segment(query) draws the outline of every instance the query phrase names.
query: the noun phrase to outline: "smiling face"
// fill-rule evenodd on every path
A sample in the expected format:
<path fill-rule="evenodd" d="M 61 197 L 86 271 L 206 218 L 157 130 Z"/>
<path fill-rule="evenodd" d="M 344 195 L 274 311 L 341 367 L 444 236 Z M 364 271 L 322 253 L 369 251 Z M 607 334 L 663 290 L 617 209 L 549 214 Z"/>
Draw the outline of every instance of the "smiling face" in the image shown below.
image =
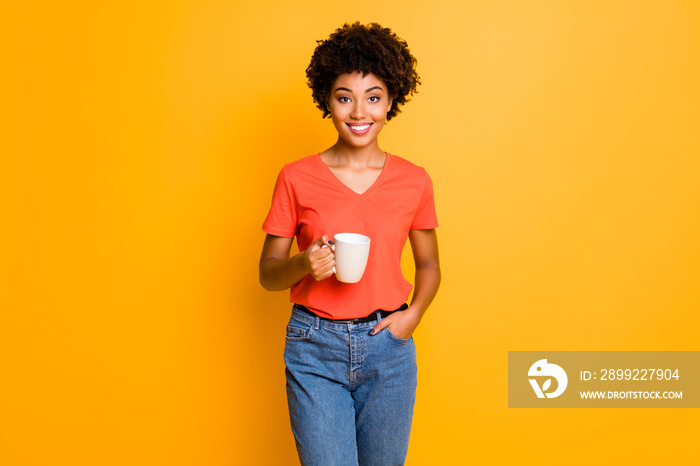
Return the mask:
<path fill-rule="evenodd" d="M 328 105 L 332 120 L 341 140 L 350 146 L 358 148 L 377 143 L 377 137 L 386 122 L 386 116 L 392 105 L 392 100 L 389 95 L 384 81 L 371 73 L 364 76 L 359 72 L 340 74 L 332 85 Z"/>

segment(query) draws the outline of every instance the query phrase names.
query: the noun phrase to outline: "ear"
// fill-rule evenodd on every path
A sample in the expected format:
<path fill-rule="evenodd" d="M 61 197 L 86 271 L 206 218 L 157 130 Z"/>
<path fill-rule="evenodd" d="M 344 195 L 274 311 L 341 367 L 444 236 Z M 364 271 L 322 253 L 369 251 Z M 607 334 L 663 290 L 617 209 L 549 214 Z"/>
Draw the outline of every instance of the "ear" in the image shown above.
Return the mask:
<path fill-rule="evenodd" d="M 393 103 L 393 98 L 390 98 L 388 104 L 387 113 L 391 110 Z"/>

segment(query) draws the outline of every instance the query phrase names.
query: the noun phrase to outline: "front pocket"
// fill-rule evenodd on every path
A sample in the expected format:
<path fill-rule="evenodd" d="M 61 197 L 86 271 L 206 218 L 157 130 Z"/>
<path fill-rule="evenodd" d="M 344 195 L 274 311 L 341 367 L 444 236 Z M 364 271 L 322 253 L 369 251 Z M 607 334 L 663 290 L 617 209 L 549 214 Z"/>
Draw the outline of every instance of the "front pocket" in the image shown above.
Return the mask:
<path fill-rule="evenodd" d="M 290 342 L 295 341 L 302 341 L 307 340 L 311 337 L 312 331 L 312 327 L 301 328 L 295 325 L 290 324 L 287 326 L 286 337 L 286 341 Z"/>

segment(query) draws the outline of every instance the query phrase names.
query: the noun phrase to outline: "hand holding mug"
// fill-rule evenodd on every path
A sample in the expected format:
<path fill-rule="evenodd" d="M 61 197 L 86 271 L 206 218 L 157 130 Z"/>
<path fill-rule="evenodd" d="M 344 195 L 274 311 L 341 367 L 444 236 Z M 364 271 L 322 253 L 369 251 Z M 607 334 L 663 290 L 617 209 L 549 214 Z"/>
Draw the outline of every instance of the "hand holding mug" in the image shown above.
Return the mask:
<path fill-rule="evenodd" d="M 328 278 L 334 273 L 335 259 L 334 253 L 328 246 L 328 237 L 324 235 L 316 240 L 304 251 L 305 263 L 307 269 L 314 279 L 318 281 Z"/>

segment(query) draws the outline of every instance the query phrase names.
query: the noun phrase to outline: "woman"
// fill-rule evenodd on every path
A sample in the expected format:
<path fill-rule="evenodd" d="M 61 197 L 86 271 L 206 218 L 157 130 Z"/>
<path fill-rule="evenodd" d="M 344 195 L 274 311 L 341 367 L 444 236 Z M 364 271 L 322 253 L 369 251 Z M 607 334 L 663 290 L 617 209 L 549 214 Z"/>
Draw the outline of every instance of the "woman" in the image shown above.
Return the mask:
<path fill-rule="evenodd" d="M 377 138 L 386 121 L 397 115 L 419 83 L 415 60 L 405 42 L 388 29 L 376 24 L 359 24 L 345 25 L 317 46 L 306 72 L 314 100 L 324 117 L 330 116 L 338 133 L 337 142 L 327 150 L 285 165 L 277 179 L 270 211 L 262 227 L 266 234 L 259 267 L 260 281 L 266 290 L 291 290 L 292 313 L 287 330 L 285 356 L 288 402 L 292 427 L 302 465 L 403 464 L 407 453 L 416 387 L 416 357 L 412 335 L 438 290 L 440 275 L 432 183 L 424 169 L 380 149 Z M 334 276 L 335 256 L 331 248 L 333 235 L 343 232 L 357 233 L 371 237 L 370 252 L 364 275 L 358 283 L 342 283 Z M 413 286 L 402 275 L 400 264 L 401 252 L 408 237 L 416 264 L 414 295 L 410 305 L 404 304 Z M 301 252 L 289 257 L 294 236 Z"/>

